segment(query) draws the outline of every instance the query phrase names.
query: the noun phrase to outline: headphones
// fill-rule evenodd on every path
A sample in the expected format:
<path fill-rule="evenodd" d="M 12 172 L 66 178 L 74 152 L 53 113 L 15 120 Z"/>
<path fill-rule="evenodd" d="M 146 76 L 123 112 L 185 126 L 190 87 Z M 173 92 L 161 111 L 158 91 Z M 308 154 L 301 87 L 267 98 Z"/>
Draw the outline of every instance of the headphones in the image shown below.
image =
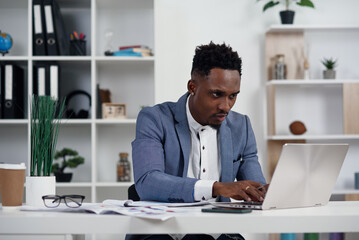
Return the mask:
<path fill-rule="evenodd" d="M 90 109 L 91 107 L 91 95 L 86 92 L 82 90 L 77 90 L 70 92 L 67 96 L 65 101 L 66 111 L 66 117 L 69 118 L 75 118 L 84 119 L 88 118 Z M 89 100 L 89 108 L 88 110 L 80 109 L 77 114 L 73 109 L 68 109 L 68 106 L 71 99 L 78 95 L 86 95 Z"/>

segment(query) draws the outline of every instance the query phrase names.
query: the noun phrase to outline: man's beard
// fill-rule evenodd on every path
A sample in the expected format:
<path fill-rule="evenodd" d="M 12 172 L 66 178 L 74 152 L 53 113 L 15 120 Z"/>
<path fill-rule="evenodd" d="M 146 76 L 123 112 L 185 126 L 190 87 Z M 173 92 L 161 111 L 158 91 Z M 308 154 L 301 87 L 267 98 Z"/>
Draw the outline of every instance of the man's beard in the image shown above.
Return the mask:
<path fill-rule="evenodd" d="M 218 123 L 220 124 L 210 124 L 211 127 L 217 130 L 219 129 L 222 123 Z"/>

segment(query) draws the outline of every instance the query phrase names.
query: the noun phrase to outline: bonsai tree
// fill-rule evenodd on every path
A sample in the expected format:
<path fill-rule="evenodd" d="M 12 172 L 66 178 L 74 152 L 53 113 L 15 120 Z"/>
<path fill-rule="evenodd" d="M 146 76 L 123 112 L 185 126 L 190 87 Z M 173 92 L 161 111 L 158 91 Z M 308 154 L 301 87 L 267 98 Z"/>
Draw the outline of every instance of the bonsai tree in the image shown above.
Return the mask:
<path fill-rule="evenodd" d="M 275 6 L 281 3 L 285 4 L 286 8 L 286 10 L 289 10 L 289 7 L 292 2 L 294 2 L 299 6 L 304 6 L 314 8 L 314 5 L 312 1 L 310 0 L 286 0 L 278 1 L 280 0 L 275 1 L 271 0 L 265 4 L 263 8 L 263 12 L 270 8 Z M 256 1 L 260 1 L 262 0 L 258 0 Z"/>
<path fill-rule="evenodd" d="M 54 163 L 52 167 L 52 172 L 54 173 L 58 173 L 63 174 L 66 167 L 75 168 L 79 165 L 84 163 L 84 158 L 80 156 L 78 156 L 78 152 L 69 148 L 65 148 L 60 151 L 56 151 L 54 158 L 56 160 L 60 158 L 61 159 L 62 159 L 61 165 L 58 163 Z M 72 158 L 67 158 L 70 157 Z"/>
<path fill-rule="evenodd" d="M 327 59 L 328 58 L 323 58 L 323 60 L 321 60 L 322 64 L 326 67 L 327 70 L 334 70 L 334 69 L 337 65 L 337 59 L 333 60 L 335 59 L 331 58 Z"/>

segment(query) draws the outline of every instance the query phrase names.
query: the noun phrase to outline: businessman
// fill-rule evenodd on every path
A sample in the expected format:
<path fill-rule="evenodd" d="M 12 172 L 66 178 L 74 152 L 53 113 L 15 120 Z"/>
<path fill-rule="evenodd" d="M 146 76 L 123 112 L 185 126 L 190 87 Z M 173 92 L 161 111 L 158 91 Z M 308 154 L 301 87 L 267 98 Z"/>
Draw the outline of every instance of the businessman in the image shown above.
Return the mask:
<path fill-rule="evenodd" d="M 248 116 L 230 110 L 235 103 L 240 90 L 242 61 L 229 45 L 223 44 L 215 44 L 211 42 L 207 45 L 201 45 L 196 48 L 192 64 L 191 77 L 187 84 L 187 92 L 176 102 L 167 102 L 143 109 L 138 116 L 136 130 L 136 137 L 132 144 L 132 149 L 135 185 L 141 200 L 152 201 L 173 202 L 218 201 L 230 201 L 230 198 L 249 201 L 264 201 L 266 187 L 260 188 L 266 184 L 258 159 L 255 137 Z M 198 235 L 186 235 L 184 239 L 208 239 Z M 230 239 L 221 235 L 219 239 Z"/>

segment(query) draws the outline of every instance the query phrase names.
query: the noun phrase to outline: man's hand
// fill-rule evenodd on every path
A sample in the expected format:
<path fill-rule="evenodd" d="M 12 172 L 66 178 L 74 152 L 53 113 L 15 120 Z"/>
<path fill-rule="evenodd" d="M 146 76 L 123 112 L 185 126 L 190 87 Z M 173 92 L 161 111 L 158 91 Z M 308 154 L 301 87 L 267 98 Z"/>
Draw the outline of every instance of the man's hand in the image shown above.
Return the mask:
<path fill-rule="evenodd" d="M 228 183 L 220 182 L 215 182 L 213 186 L 213 196 L 215 197 L 219 195 L 225 197 L 227 197 L 232 198 L 237 200 L 254 201 L 258 201 L 262 202 L 264 199 L 267 190 L 269 185 L 263 185 L 260 183 L 248 180 L 244 181 L 241 181 Z"/>

